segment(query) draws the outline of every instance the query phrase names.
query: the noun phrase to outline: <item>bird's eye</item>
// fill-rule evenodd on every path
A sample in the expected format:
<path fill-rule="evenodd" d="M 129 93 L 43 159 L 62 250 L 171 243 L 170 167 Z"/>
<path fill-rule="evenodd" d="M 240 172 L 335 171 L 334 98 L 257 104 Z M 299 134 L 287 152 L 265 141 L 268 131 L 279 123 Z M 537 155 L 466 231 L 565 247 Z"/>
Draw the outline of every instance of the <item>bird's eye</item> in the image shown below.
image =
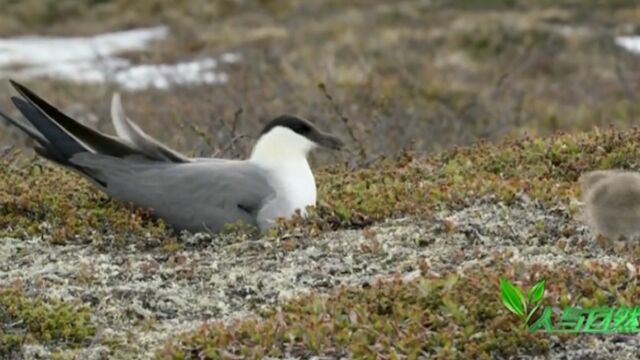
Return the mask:
<path fill-rule="evenodd" d="M 310 127 L 308 125 L 304 124 L 300 124 L 296 126 L 296 132 L 301 133 L 307 133 L 310 131 Z"/>

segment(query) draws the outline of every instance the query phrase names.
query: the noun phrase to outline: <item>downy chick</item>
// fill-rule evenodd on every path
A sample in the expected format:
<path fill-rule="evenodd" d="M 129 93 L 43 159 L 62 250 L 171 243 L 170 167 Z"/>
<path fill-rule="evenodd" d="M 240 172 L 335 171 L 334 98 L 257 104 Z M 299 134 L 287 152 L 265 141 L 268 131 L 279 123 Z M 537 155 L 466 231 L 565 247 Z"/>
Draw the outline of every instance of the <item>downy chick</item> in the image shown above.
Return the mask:
<path fill-rule="evenodd" d="M 584 205 L 584 214 L 586 222 L 596 233 L 614 241 L 618 240 L 623 236 L 628 239 L 640 235 L 640 173 L 618 170 L 601 170 L 585 173 L 579 180 L 582 190 Z"/>

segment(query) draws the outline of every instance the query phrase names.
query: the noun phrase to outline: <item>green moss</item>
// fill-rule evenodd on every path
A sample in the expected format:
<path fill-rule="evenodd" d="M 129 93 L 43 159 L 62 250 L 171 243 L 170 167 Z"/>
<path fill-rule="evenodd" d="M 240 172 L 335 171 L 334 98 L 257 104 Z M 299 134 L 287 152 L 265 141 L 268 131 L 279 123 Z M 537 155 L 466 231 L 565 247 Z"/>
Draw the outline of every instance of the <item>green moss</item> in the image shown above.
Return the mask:
<path fill-rule="evenodd" d="M 95 327 L 91 321 L 91 314 L 89 308 L 59 301 L 46 301 L 40 298 L 30 298 L 15 290 L 0 288 L 0 358 L 12 358 L 20 353 L 23 344 L 33 342 L 54 348 L 72 348 L 80 346 L 92 338 L 95 332 Z"/>
<path fill-rule="evenodd" d="M 574 268 L 534 265 L 529 267 L 497 268 L 480 267 L 466 270 L 464 274 L 444 274 L 438 277 L 425 275 L 413 281 L 392 280 L 378 283 L 366 288 L 343 288 L 328 296 L 312 294 L 285 304 L 279 309 L 265 312 L 261 317 L 237 321 L 230 324 L 214 323 L 168 344 L 157 355 L 158 359 L 219 359 L 237 356 L 245 358 L 260 358 L 264 356 L 308 356 L 312 355 L 347 356 L 364 359 L 385 358 L 409 358 L 426 357 L 443 359 L 464 358 L 486 359 L 511 356 L 518 354 L 544 355 L 549 348 L 548 336 L 542 333 L 531 334 L 523 330 L 518 319 L 506 310 L 500 301 L 499 277 L 508 274 L 526 288 L 541 279 L 546 279 L 547 287 L 544 304 L 552 307 L 569 306 L 625 305 L 640 295 L 640 289 L 628 281 L 625 267 L 613 268 L 593 261 Z M 564 335 L 561 340 L 571 339 Z"/>

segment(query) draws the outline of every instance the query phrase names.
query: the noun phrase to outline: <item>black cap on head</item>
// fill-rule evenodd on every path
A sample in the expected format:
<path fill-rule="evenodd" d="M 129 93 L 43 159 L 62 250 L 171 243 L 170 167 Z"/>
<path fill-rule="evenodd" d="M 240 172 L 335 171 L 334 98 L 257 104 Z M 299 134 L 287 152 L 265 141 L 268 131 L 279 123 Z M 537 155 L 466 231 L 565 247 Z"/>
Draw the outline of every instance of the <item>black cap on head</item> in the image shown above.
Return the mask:
<path fill-rule="evenodd" d="M 304 136 L 308 133 L 314 129 L 314 126 L 308 121 L 292 115 L 285 114 L 275 118 L 268 123 L 263 129 L 260 134 L 261 135 L 265 134 L 275 127 L 280 126 L 288 128 L 297 133 Z"/>
<path fill-rule="evenodd" d="M 339 149 L 343 146 L 343 142 L 338 138 L 330 134 L 321 132 L 312 124 L 306 120 L 293 115 L 284 114 L 270 121 L 263 129 L 260 134 L 260 136 L 264 135 L 276 127 L 282 127 L 287 128 L 321 146 L 333 149 Z"/>

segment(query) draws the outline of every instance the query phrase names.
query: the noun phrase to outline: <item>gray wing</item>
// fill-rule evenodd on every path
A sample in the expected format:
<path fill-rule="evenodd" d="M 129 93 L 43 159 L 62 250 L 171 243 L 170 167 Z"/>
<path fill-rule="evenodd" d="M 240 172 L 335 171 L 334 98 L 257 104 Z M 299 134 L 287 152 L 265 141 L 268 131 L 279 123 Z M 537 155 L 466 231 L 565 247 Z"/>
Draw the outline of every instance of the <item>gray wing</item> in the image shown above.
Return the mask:
<path fill-rule="evenodd" d="M 165 159 L 172 162 L 187 162 L 191 161 L 188 157 L 172 149 L 146 133 L 135 123 L 127 117 L 122 104 L 120 96 L 117 92 L 113 94 L 111 106 L 111 112 L 112 122 L 119 138 L 125 141 L 135 148 L 142 152 L 151 158 L 156 159 Z"/>
<path fill-rule="evenodd" d="M 175 228 L 195 232 L 204 230 L 219 231 L 223 229 L 225 224 L 240 221 L 257 226 L 256 217 L 263 204 L 274 197 L 275 193 L 262 169 L 247 161 L 177 163 L 160 163 L 141 160 L 123 159 L 85 152 L 74 155 L 70 161 L 80 167 L 105 184 L 104 188 L 107 193 L 116 199 L 143 208 L 148 208 Z"/>

